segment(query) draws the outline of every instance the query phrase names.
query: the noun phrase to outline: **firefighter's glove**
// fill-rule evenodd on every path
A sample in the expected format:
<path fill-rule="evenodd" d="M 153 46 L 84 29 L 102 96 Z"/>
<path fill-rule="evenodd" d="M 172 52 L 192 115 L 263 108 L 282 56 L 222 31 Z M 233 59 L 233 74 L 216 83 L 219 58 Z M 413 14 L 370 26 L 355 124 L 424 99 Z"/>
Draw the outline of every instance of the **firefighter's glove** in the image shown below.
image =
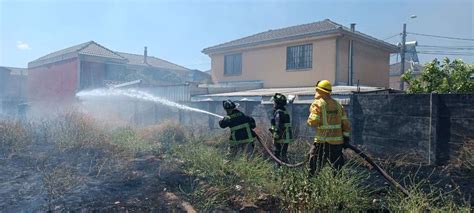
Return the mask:
<path fill-rule="evenodd" d="M 276 141 L 277 140 L 280 138 L 277 132 L 273 132 L 273 137 Z"/>
<path fill-rule="evenodd" d="M 349 137 L 343 137 L 343 148 L 348 148 L 349 147 L 350 139 Z"/>

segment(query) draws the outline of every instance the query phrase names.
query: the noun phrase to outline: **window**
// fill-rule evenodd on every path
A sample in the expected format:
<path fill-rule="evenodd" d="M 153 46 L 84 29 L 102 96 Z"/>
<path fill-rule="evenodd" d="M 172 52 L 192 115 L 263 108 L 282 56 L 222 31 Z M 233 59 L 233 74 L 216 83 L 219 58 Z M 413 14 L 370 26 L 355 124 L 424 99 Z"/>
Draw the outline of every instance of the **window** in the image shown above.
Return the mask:
<path fill-rule="evenodd" d="M 224 74 L 227 75 L 237 75 L 241 74 L 242 68 L 242 54 L 240 53 L 238 54 L 227 55 L 225 56 L 224 67 Z"/>
<path fill-rule="evenodd" d="M 293 46 L 287 47 L 287 70 L 298 69 L 303 69 L 312 68 L 312 44 L 305 44 L 307 45 L 303 45 Z"/>

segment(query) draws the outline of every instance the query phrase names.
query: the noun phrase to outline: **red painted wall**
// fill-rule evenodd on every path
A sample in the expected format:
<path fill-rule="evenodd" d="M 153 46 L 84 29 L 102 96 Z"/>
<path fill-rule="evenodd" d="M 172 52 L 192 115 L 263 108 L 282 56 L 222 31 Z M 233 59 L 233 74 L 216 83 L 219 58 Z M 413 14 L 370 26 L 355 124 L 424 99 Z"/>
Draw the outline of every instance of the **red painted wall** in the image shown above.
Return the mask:
<path fill-rule="evenodd" d="M 27 86 L 28 88 L 27 92 L 28 100 L 33 104 L 37 102 L 64 103 L 71 102 L 75 99 L 75 95 L 77 86 L 77 79 L 78 59 L 76 58 L 53 63 L 38 67 L 30 68 L 28 70 L 28 82 Z"/>

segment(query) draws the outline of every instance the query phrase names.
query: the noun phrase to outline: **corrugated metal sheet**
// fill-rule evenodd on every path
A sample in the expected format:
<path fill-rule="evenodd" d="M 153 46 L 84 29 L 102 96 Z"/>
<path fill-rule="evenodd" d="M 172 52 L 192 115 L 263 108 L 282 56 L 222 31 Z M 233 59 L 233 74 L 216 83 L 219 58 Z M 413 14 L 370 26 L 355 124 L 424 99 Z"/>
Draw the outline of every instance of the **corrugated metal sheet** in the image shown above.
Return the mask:
<path fill-rule="evenodd" d="M 161 97 L 167 99 L 171 101 L 178 102 L 190 101 L 191 97 L 190 86 L 185 84 L 180 85 L 161 86 L 157 86 L 148 88 L 141 88 L 152 94 L 156 96 Z"/>
<path fill-rule="evenodd" d="M 298 97 L 296 101 L 308 99 L 312 100 L 315 94 L 315 87 L 300 87 L 298 88 L 270 88 L 250 90 L 235 92 L 221 93 L 215 94 L 201 95 L 195 96 L 191 99 L 196 102 L 201 101 L 219 101 L 227 99 L 236 100 L 245 99 L 256 101 L 260 101 L 266 97 L 267 99 L 272 96 L 276 93 L 281 93 L 285 95 L 294 95 Z M 353 93 L 361 92 L 368 93 L 379 93 L 384 92 L 388 93 L 386 88 L 359 86 L 361 87 L 353 86 L 333 86 L 333 96 L 341 96 L 344 98 L 349 95 Z"/>

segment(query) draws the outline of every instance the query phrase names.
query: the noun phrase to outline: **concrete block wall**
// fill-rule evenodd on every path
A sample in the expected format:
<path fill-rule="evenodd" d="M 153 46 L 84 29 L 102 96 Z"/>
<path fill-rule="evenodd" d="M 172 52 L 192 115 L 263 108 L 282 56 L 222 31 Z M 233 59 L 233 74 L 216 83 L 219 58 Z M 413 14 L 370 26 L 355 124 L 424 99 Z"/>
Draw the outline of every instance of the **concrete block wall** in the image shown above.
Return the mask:
<path fill-rule="evenodd" d="M 352 134 L 352 142 L 364 146 L 373 155 L 380 158 L 392 158 L 396 156 L 413 155 L 420 157 L 421 161 L 416 163 L 431 164 L 444 164 L 455 155 L 463 143 L 474 139 L 474 94 L 444 94 L 440 95 L 434 94 L 416 94 L 411 95 L 401 94 L 360 95 L 351 95 L 351 100 L 348 105 L 344 106 L 351 120 Z M 219 118 L 204 114 L 179 110 L 169 110 L 167 114 L 154 121 L 159 123 L 162 119 L 178 119 L 183 125 L 204 131 L 220 131 L 218 124 Z M 294 135 L 305 140 L 312 141 L 315 134 L 314 128 L 308 127 L 305 122 L 309 114 L 309 104 L 292 104 L 287 107 L 292 116 Z M 240 109 L 245 113 L 254 117 L 257 122 L 258 127 L 265 131 L 270 127 L 270 118 L 272 114 L 272 106 L 268 104 L 260 104 L 260 102 L 240 102 Z M 222 115 L 226 115 L 220 102 L 194 102 L 187 105 Z"/>
<path fill-rule="evenodd" d="M 353 134 L 353 143 L 362 144 L 372 153 L 379 157 L 385 158 L 398 155 L 409 154 L 415 154 L 424 159 L 419 163 L 434 164 L 445 164 L 456 155 L 462 144 L 474 139 L 474 94 L 413 94 L 409 95 L 403 94 L 391 94 L 387 95 L 354 95 L 351 101 Z"/>

